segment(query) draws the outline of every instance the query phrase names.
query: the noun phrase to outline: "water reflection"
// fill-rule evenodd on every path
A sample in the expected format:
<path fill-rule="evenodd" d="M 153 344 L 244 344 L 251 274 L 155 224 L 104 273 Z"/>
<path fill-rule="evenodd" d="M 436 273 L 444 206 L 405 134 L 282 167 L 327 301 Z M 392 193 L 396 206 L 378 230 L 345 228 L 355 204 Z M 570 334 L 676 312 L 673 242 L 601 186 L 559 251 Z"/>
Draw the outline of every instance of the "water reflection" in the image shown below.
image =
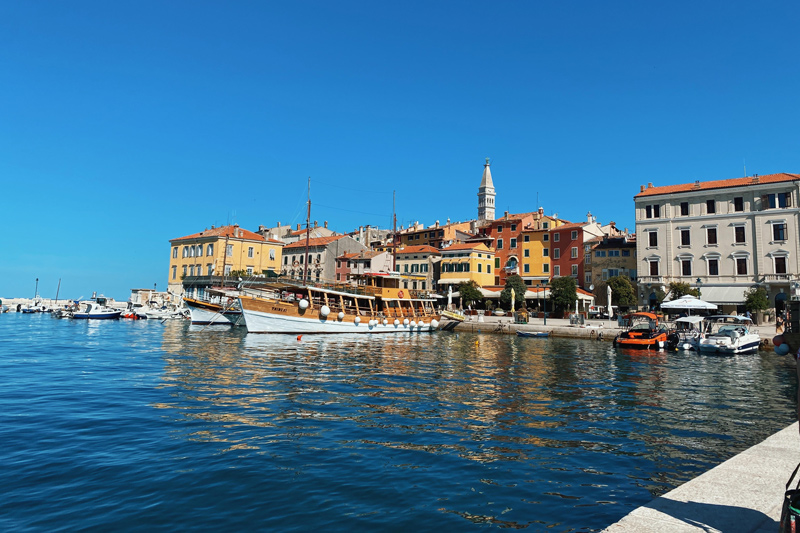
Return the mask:
<path fill-rule="evenodd" d="M 163 333 L 164 366 L 163 385 L 173 399 L 156 405 L 175 420 L 176 437 L 218 445 L 218 454 L 262 454 L 314 483 L 336 486 L 344 476 L 359 487 L 373 487 L 375 474 L 383 482 L 427 487 L 425 502 L 440 501 L 436 511 L 478 523 L 508 526 L 533 525 L 532 516 L 551 527 L 580 506 L 601 506 L 597 527 L 602 527 L 639 505 L 748 447 L 792 421 L 792 383 L 784 361 L 771 356 L 709 357 L 686 353 L 651 353 L 616 351 L 609 343 L 472 334 L 398 335 L 316 335 L 296 336 L 248 335 L 240 328 L 197 331 L 167 324 Z M 427 505 L 412 499 L 406 506 L 418 509 Z"/>

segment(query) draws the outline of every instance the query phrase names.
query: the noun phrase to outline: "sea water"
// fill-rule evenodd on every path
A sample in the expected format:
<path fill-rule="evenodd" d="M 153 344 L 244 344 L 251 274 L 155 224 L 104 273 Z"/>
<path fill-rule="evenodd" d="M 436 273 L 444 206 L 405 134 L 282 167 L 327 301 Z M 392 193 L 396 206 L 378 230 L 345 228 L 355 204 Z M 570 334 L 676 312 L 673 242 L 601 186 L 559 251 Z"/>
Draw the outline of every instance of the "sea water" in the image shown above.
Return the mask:
<path fill-rule="evenodd" d="M 706 471 L 793 422 L 795 386 L 793 360 L 767 352 L 747 356 L 721 357 L 685 352 L 626 352 L 602 341 L 520 338 L 504 335 L 453 333 L 382 335 L 253 335 L 240 328 L 191 326 L 182 321 L 81 321 L 11 313 L 0 316 L 0 487 L 0 531 L 111 531 L 468 531 L 480 529 L 525 528 L 529 531 L 599 531 L 635 508 Z"/>

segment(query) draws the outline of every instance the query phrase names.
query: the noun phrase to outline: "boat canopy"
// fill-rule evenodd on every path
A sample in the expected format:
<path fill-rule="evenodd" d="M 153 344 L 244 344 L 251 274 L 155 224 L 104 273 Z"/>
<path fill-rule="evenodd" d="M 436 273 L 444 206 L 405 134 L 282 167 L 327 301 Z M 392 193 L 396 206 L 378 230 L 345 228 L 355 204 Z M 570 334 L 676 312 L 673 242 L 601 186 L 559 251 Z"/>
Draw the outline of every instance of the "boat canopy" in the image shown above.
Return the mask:
<path fill-rule="evenodd" d="M 686 323 L 696 325 L 702 322 L 706 318 L 701 316 L 688 316 L 679 318 L 674 321 L 676 324 L 681 323 Z"/>

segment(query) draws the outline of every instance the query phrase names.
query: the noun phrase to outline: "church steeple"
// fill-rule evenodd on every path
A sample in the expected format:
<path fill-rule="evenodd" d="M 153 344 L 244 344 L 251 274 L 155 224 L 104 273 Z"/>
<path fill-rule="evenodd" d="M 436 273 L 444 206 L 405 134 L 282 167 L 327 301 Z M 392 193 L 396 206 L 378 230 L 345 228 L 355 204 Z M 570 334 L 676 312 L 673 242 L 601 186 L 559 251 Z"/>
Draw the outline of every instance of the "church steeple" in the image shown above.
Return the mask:
<path fill-rule="evenodd" d="M 478 209 L 478 221 L 495 221 L 495 192 L 490 167 L 490 161 L 487 156 L 480 187 L 478 193 L 479 202 Z"/>

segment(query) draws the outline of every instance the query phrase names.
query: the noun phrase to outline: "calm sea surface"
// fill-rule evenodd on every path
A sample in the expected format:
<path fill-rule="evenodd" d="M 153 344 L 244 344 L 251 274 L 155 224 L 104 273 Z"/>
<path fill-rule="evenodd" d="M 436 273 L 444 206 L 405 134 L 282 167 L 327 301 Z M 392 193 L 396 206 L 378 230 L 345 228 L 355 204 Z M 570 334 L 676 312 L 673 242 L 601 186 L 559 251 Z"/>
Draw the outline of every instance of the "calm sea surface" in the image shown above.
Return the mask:
<path fill-rule="evenodd" d="M 381 336 L 275 336 L 247 334 L 240 328 L 190 326 L 184 322 L 58 320 L 46 315 L 0 315 L 0 530 L 228 531 L 267 530 L 469 531 L 478 529 L 525 528 L 530 531 L 595 531 L 794 422 L 793 361 L 771 353 L 727 358 L 678 353 L 652 355 L 618 351 L 606 342 L 446 333 Z"/>

